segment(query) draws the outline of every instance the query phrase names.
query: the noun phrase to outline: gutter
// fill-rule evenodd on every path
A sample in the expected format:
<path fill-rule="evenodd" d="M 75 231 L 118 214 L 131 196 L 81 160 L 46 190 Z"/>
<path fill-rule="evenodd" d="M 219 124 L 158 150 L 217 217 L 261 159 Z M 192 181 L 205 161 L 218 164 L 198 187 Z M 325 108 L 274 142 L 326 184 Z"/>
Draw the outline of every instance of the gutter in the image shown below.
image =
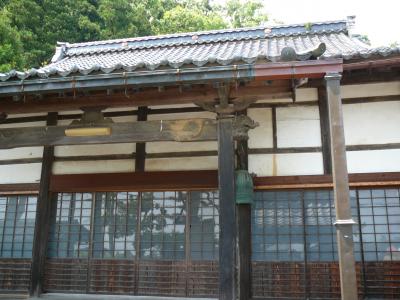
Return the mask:
<path fill-rule="evenodd" d="M 243 81 L 308 78 L 321 78 L 327 73 L 339 73 L 343 71 L 343 63 L 342 59 L 333 59 L 329 60 L 317 60 L 285 62 L 254 64 L 241 64 L 237 65 L 174 69 L 168 69 L 152 71 L 121 72 L 105 74 L 85 75 L 62 77 L 56 77 L 37 79 L 29 79 L 18 81 L 6 81 L 0 83 L 0 96 L 4 95 L 15 95 L 29 93 L 40 94 L 65 91 L 105 89 L 113 88 L 153 86 L 160 86 L 186 84 L 190 84 L 194 83 L 198 84 L 222 82 Z"/>

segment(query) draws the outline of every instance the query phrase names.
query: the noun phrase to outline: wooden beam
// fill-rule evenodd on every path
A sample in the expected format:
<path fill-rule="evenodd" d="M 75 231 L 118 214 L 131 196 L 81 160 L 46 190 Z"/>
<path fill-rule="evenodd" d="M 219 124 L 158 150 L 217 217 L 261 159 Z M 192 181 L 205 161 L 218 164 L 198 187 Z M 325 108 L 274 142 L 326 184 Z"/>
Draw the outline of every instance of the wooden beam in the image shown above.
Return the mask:
<path fill-rule="evenodd" d="M 159 172 L 113 173 L 85 174 L 52 175 L 50 183 L 50 190 L 53 192 L 82 192 L 89 191 L 93 192 L 102 191 L 142 191 L 177 190 L 215 190 L 218 186 L 218 174 L 216 170 L 209 170 L 207 171 L 181 171 Z"/>
<path fill-rule="evenodd" d="M 352 227 L 355 223 L 352 219 L 350 203 L 349 184 L 347 168 L 342 105 L 340 94 L 340 80 L 341 76 L 337 73 L 332 73 L 325 76 L 327 88 L 327 93 L 329 116 L 329 120 L 331 139 L 331 151 L 334 194 L 336 218 L 336 227 L 339 261 L 339 266 L 341 290 L 341 298 L 344 300 L 353 300 L 358 298 L 357 285 Z"/>
<path fill-rule="evenodd" d="M 136 143 L 135 162 L 135 171 L 138 172 L 143 172 L 145 171 L 146 145 L 145 143 Z M 147 107 L 139 107 L 138 110 L 137 121 L 146 121 L 147 119 Z"/>
<path fill-rule="evenodd" d="M 168 88 L 162 91 L 153 88 L 128 94 L 119 92 L 108 96 L 105 91 L 101 93 L 85 95 L 66 96 L 64 97 L 57 95 L 46 95 L 41 99 L 36 99 L 32 96 L 26 96 L 25 101 L 14 101 L 11 99 L 0 99 L 0 111 L 9 114 L 34 113 L 54 111 L 61 111 L 78 110 L 84 107 L 97 107 L 101 106 L 108 107 L 124 107 L 181 104 L 187 104 L 197 102 L 211 102 L 218 98 L 217 92 L 215 88 L 211 86 L 197 85 L 188 90 L 182 89 L 178 87 Z M 283 93 L 290 92 L 289 84 L 283 85 L 280 81 L 275 85 L 262 85 L 240 86 L 236 89 L 231 90 L 230 98 L 238 101 L 245 99 L 263 100 L 269 97 L 280 97 Z"/>
<path fill-rule="evenodd" d="M 38 127 L 12 128 L 0 129 L 0 149 L 5 149 L 18 147 L 37 146 L 51 146 L 62 145 L 85 144 L 119 143 L 132 142 L 161 141 L 207 141 L 216 140 L 217 136 L 216 121 L 212 119 L 193 119 L 189 120 L 164 120 L 122 123 L 113 123 L 100 126 L 98 127 L 106 127 L 111 129 L 111 135 L 97 136 L 65 136 L 65 129 L 77 128 L 70 126 L 56 126 Z"/>
<path fill-rule="evenodd" d="M 47 248 L 48 235 L 50 228 L 51 200 L 51 195 L 49 191 L 51 173 L 52 171 L 52 166 L 54 158 L 54 146 L 45 146 L 43 152 L 43 157 L 41 175 L 38 200 L 36 212 L 36 220 L 35 225 L 32 261 L 30 294 L 38 297 L 42 292 L 44 282 L 44 273 Z M 48 113 L 47 126 L 52 126 L 57 124 L 57 113 Z"/>
<path fill-rule="evenodd" d="M 220 226 L 219 249 L 219 300 L 229 300 L 236 299 L 236 273 L 235 269 L 236 261 L 236 228 L 235 205 L 235 189 L 234 166 L 234 152 L 233 129 L 233 118 L 229 117 L 223 117 L 218 120 L 218 168 L 220 208 L 219 221 Z"/>

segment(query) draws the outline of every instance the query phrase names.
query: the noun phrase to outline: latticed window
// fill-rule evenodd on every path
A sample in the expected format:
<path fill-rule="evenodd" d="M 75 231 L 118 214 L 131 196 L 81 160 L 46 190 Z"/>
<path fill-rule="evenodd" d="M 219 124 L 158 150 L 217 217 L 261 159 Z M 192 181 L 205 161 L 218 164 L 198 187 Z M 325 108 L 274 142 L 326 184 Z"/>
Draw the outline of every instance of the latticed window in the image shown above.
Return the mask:
<path fill-rule="evenodd" d="M 5 258 L 31 258 L 34 234 L 36 211 L 37 197 L 35 196 L 20 195 L 0 196 L 0 257 Z"/>

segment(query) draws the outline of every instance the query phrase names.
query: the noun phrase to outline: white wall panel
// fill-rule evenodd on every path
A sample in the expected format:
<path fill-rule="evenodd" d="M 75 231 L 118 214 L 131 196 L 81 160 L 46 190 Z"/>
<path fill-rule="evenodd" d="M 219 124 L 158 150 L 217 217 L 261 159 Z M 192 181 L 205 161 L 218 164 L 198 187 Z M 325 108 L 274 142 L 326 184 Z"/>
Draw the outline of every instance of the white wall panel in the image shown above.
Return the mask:
<path fill-rule="evenodd" d="M 218 169 L 218 157 L 186 157 L 184 158 L 170 158 L 150 159 L 146 159 L 146 163 L 145 170 L 148 171 L 172 171 L 195 170 L 214 170 Z"/>
<path fill-rule="evenodd" d="M 55 148 L 55 156 L 59 157 L 66 156 L 84 156 L 97 155 L 120 154 L 130 154 L 135 152 L 136 148 L 135 144 L 129 143 L 119 143 L 119 144 L 83 145 L 79 145 L 57 146 Z"/>
<path fill-rule="evenodd" d="M 301 175 L 314 175 L 323 174 L 323 170 L 322 153 L 292 153 L 288 154 L 265 154 L 249 155 L 249 172 L 257 174 L 257 176 L 278 176 Z"/>
<path fill-rule="evenodd" d="M 53 163 L 53 174 L 76 174 L 99 173 L 103 173 L 126 172 L 134 172 L 135 162 L 132 158 L 132 160 L 112 160 L 90 161 L 69 161 L 61 162 L 61 161 Z"/>
<path fill-rule="evenodd" d="M 0 184 L 28 183 L 34 183 L 40 181 L 41 169 L 41 163 L 34 163 L 30 164 L 26 164 L 4 165 L 0 165 Z"/>
<path fill-rule="evenodd" d="M 274 165 L 272 164 L 276 163 L 276 159 L 274 163 L 274 155 L 264 154 L 250 154 L 248 158 L 248 165 L 249 173 L 254 173 L 258 176 L 273 176 L 274 170 Z"/>
<path fill-rule="evenodd" d="M 259 123 L 259 126 L 249 131 L 249 137 L 248 144 L 250 148 L 271 148 L 273 145 L 273 141 L 272 118 L 272 110 L 269 108 L 255 108 L 251 109 L 248 109 L 248 116 L 255 121 Z"/>
<path fill-rule="evenodd" d="M 390 150 L 356 151 L 348 151 L 347 155 L 348 173 L 360 173 L 383 172 L 400 172 L 400 149 L 390 149 Z"/>
<path fill-rule="evenodd" d="M 17 148 L 0 150 L 0 160 L 17 159 L 29 158 L 33 158 L 42 157 L 43 153 L 43 147 L 24 147 L 20 148 Z"/>
<path fill-rule="evenodd" d="M 296 102 L 313 101 L 317 101 L 318 99 L 318 89 L 314 88 L 300 88 L 296 89 Z"/>
<path fill-rule="evenodd" d="M 347 98 L 370 97 L 376 96 L 393 95 L 400 95 L 400 81 L 396 81 L 392 82 L 374 83 L 369 84 L 365 84 L 349 85 L 341 86 L 341 92 L 342 98 Z"/>
<path fill-rule="evenodd" d="M 361 104 L 349 104 L 343 105 L 343 109 L 346 144 L 350 145 L 365 144 L 396 143 L 400 142 L 400 102 L 391 102 L 359 103 Z"/>
<path fill-rule="evenodd" d="M 277 142 L 279 148 L 296 147 L 310 147 L 321 146 L 320 122 L 319 119 L 319 111 L 317 106 L 297 106 L 295 107 L 277 108 Z"/>
<path fill-rule="evenodd" d="M 288 154 L 277 154 L 277 176 L 294 175 L 314 175 L 323 174 L 323 166 L 322 153 L 292 153 Z"/>

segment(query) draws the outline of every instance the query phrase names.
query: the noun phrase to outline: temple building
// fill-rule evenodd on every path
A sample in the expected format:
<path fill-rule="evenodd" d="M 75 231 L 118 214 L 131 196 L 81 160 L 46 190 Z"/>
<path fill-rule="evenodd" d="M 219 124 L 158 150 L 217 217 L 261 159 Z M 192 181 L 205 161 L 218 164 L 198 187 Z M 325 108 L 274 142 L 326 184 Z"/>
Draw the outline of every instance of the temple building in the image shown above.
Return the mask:
<path fill-rule="evenodd" d="M 298 299 L 400 299 L 400 47 L 372 47 L 351 31 L 352 19 L 327 22 L 219 30 L 79 43 L 59 43 L 51 62 L 42 68 L 0 74 L 0 298 L 11 299 L 26 298 L 71 299 L 71 294 L 96 295 L 96 299 L 109 299 L 110 295 L 192 298 L 229 300 Z"/>

